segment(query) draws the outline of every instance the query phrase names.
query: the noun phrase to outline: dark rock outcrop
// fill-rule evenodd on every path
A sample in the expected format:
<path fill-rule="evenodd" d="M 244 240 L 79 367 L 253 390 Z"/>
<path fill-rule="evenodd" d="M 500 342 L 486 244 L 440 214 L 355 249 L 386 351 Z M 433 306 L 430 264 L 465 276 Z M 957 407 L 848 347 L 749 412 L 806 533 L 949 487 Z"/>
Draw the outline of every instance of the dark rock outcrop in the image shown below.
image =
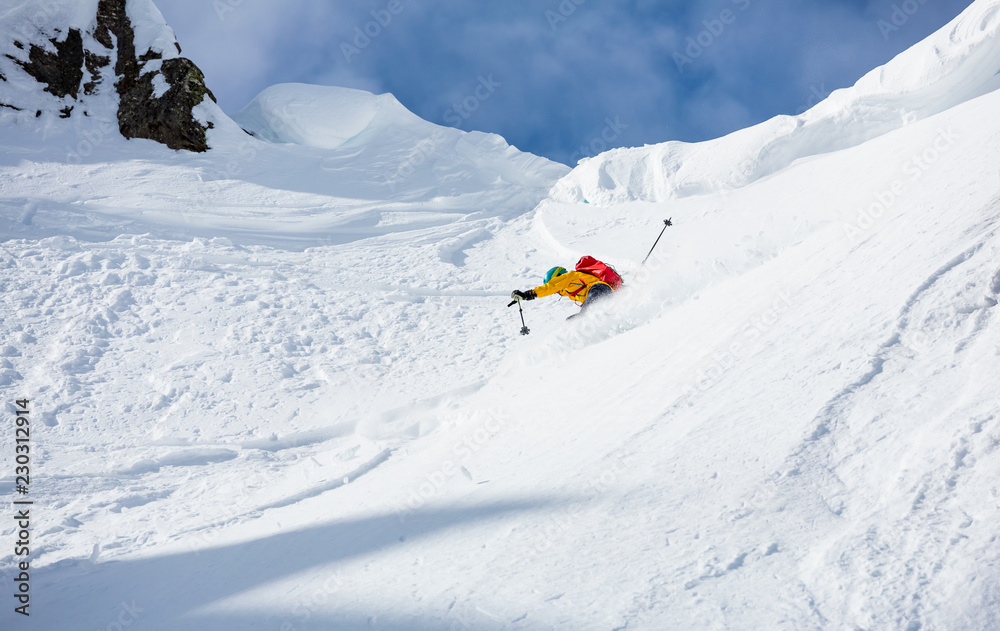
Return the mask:
<path fill-rule="evenodd" d="M 157 141 L 173 149 L 200 152 L 208 150 L 206 131 L 213 125 L 200 123 L 191 111 L 207 97 L 216 100 L 205 84 L 204 75 L 192 61 L 181 57 L 163 59 L 163 51 L 149 49 L 137 54 L 134 28 L 126 12 L 126 0 L 98 0 L 97 26 L 91 36 L 100 45 L 91 51 L 84 45 L 85 37 L 78 29 L 69 29 L 61 42 L 59 36 L 48 40 L 56 50 L 28 42 L 28 61 L 6 55 L 38 82 L 45 85 L 44 91 L 64 100 L 58 111 L 62 119 L 72 116 L 77 102 L 102 90 L 102 70 L 114 62 L 115 84 L 119 102 L 117 115 L 120 133 L 126 138 L 142 138 Z M 16 40 L 13 45 L 25 51 L 25 43 Z M 16 102 L 2 106 L 17 110 L 21 109 Z M 53 31 L 58 35 L 63 31 L 57 28 Z"/>
<path fill-rule="evenodd" d="M 184 58 L 176 58 L 163 61 L 159 72 L 170 87 L 162 96 L 156 97 L 153 82 L 156 72 L 142 73 L 142 66 L 149 61 L 162 59 L 162 52 L 147 50 L 140 58 L 136 53 L 133 28 L 125 10 L 126 0 L 100 0 L 98 7 L 98 27 L 93 37 L 108 49 L 113 49 L 112 34 L 117 44 L 117 56 L 115 71 L 118 78 L 115 86 L 120 98 L 118 117 L 120 131 L 125 138 L 145 138 L 160 142 L 173 149 L 183 149 L 199 152 L 209 149 L 205 133 L 208 128 L 194 118 L 191 110 L 207 96 L 216 100 L 204 83 L 204 76 L 194 63 Z"/>
<path fill-rule="evenodd" d="M 147 138 L 159 141 L 174 149 L 184 149 L 197 152 L 207 150 L 206 133 L 207 128 L 193 118 L 192 109 L 203 101 L 206 95 L 212 96 L 204 84 L 204 76 L 195 64 L 186 58 L 176 58 L 163 61 L 160 72 L 170 87 L 159 99 L 154 96 L 153 73 L 142 74 L 125 90 L 118 84 L 121 101 L 118 114 L 120 131 L 126 138 Z"/>
<path fill-rule="evenodd" d="M 56 48 L 55 54 L 35 44 L 30 45 L 28 63 L 18 60 L 14 61 L 40 83 L 47 84 L 44 90 L 60 98 L 68 96 L 76 99 L 83 76 L 84 52 L 82 36 L 79 30 L 71 29 L 62 43 L 56 39 L 49 40 Z"/>
<path fill-rule="evenodd" d="M 97 86 L 101 83 L 101 77 L 100 70 L 110 64 L 110 58 L 106 56 L 101 56 L 85 49 L 85 65 L 90 74 L 91 80 L 83 86 L 85 95 L 93 95 L 96 91 Z"/>

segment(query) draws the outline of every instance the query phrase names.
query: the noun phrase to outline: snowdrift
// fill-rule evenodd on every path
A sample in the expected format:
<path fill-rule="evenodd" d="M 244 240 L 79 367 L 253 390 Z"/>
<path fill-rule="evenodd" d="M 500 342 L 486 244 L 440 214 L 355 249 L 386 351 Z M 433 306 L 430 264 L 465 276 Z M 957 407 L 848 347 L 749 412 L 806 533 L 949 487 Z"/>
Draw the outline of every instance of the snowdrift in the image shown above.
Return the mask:
<path fill-rule="evenodd" d="M 297 144 L 334 150 L 369 129 L 373 131 L 390 127 L 411 127 L 421 131 L 423 136 L 428 137 L 433 133 L 432 125 L 406 110 L 391 94 L 376 95 L 360 90 L 299 84 L 284 84 L 267 88 L 233 118 L 245 129 L 271 142 Z"/>
<path fill-rule="evenodd" d="M 858 81 L 852 88 L 838 90 L 814 107 L 799 116 L 782 116 L 715 140 L 693 144 L 674 142 L 640 148 L 617 149 L 583 161 L 553 188 L 552 199 L 562 202 L 588 202 L 603 206 L 634 200 L 658 202 L 742 187 L 773 174 L 800 159 L 852 147 L 906 125 L 924 119 L 1000 87 L 1000 4 L 994 0 L 978 0 L 947 26 Z"/>
<path fill-rule="evenodd" d="M 234 118 L 244 129 L 270 142 L 285 143 L 331 150 L 340 149 L 355 162 L 370 165 L 370 177 L 384 181 L 390 196 L 408 180 L 435 182 L 438 195 L 447 192 L 455 179 L 481 170 L 480 186 L 489 186 L 491 178 L 501 177 L 508 184 L 537 188 L 549 185 L 568 171 L 565 167 L 540 157 L 518 151 L 497 135 L 463 131 L 425 121 L 408 110 L 391 94 L 375 95 L 364 91 L 344 88 L 295 84 L 281 84 L 267 88 Z"/>

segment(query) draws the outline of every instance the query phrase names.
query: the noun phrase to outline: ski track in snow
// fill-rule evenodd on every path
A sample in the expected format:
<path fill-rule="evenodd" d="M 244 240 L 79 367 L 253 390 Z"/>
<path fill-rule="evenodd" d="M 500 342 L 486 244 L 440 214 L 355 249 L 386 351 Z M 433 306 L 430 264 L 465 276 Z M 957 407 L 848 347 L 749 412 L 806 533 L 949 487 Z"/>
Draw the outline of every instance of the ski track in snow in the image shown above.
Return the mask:
<path fill-rule="evenodd" d="M 962 532 L 974 522 L 957 487 L 981 485 L 982 470 L 971 469 L 970 452 L 995 459 L 999 424 L 988 399 L 967 402 L 961 392 L 976 393 L 978 375 L 956 358 L 949 368 L 942 368 L 942 357 L 989 350 L 985 332 L 995 320 L 993 290 L 987 279 L 1000 251 L 1000 243 L 992 231 L 929 275 L 904 302 L 890 335 L 871 356 L 870 369 L 834 396 L 816 417 L 813 430 L 776 482 L 774 493 L 790 492 L 805 504 L 810 496 L 827 507 L 829 520 L 842 523 L 846 533 L 835 538 L 847 544 L 835 558 L 824 559 L 855 575 L 845 577 L 844 586 L 871 580 L 864 596 L 856 587 L 845 595 L 826 592 L 821 599 L 829 610 L 836 601 L 846 608 L 823 620 L 864 620 L 862 624 L 916 630 L 928 626 L 927 620 L 947 607 L 942 598 L 925 602 L 921 595 L 940 574 L 948 559 L 975 559 L 982 541 L 973 542 Z M 885 483 L 896 488 L 873 498 L 856 492 L 858 470 L 872 465 L 880 444 L 895 444 L 894 452 L 905 451 L 905 444 L 924 452 L 930 465 L 918 474 L 901 465 L 895 480 L 886 475 Z M 947 446 L 920 444 L 889 423 L 887 417 L 905 417 L 909 414 L 940 416 L 937 424 L 922 431 L 938 431 Z M 933 371 L 938 379 L 923 386 L 918 398 L 935 400 L 937 404 L 917 406 L 882 386 L 882 382 L 897 383 L 908 374 Z M 995 201 L 985 210 L 996 220 L 1000 206 Z"/>

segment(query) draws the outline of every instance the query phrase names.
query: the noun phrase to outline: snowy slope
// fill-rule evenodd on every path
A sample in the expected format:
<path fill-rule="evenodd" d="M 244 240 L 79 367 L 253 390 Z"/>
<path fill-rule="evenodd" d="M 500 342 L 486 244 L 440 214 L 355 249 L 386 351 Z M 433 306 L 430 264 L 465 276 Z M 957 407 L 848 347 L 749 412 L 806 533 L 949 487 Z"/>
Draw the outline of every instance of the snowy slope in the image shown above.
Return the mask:
<path fill-rule="evenodd" d="M 411 117 L 390 98 L 334 89 L 278 85 L 236 117 L 264 141 L 232 128 L 214 130 L 213 151 L 196 157 L 110 136 L 83 161 L 65 159 L 66 129 L 45 140 L 27 123 L 3 118 L 0 397 L 31 397 L 35 512 L 31 621 L 0 608 L 3 628 L 256 629 L 990 629 L 1000 627 L 998 402 L 1000 222 L 1000 91 L 988 91 L 966 56 L 942 54 L 938 76 L 958 77 L 955 101 L 908 124 L 883 127 L 876 109 L 858 110 L 838 95 L 817 107 L 873 131 L 864 142 L 828 125 L 819 151 L 736 188 L 723 182 L 662 205 L 655 181 L 599 208 L 564 195 L 567 181 L 598 191 L 601 179 L 582 165 L 542 199 L 565 169 L 510 150 L 498 138 L 451 131 L 431 159 L 405 161 L 441 129 Z M 566 324 L 573 307 L 555 298 L 526 303 L 527 338 L 505 296 L 583 253 L 597 254 L 624 270 L 631 288 L 602 313 Z M 984 51 L 993 39 L 953 24 L 928 41 Z M 13 497 L 13 443 L 0 441 L 0 491 Z M 881 98 L 916 111 L 924 103 L 910 83 Z M 994 2 L 978 1 L 955 24 L 989 24 Z M 645 270 L 637 268 L 667 215 L 676 220 Z M 390 192 L 383 179 L 409 163 L 414 170 Z M 723 160 L 732 138 L 698 149 Z M 4 547 L 0 567 L 10 586 L 14 559 Z M 929 73 L 895 60 L 895 76 Z M 758 133 L 756 152 L 782 135 Z M 0 526 L 0 541 L 14 541 L 10 523 Z M 651 161 L 663 148 L 634 150 Z"/>
<path fill-rule="evenodd" d="M 370 141 L 332 149 L 275 144 L 252 137 L 230 122 L 208 131 L 211 154 L 177 153 L 150 141 L 125 141 L 115 132 L 112 115 L 94 120 L 92 127 L 77 134 L 69 121 L 49 120 L 43 131 L 46 143 L 37 146 L 38 129 L 18 134 L 19 114 L 0 114 L 13 129 L 1 139 L 4 166 L 2 228 L 7 235 L 34 237 L 69 233 L 86 240 L 108 240 L 123 232 L 169 238 L 230 236 L 242 242 L 301 248 L 477 219 L 484 226 L 491 218 L 516 216 L 530 209 L 567 169 L 561 165 L 516 151 L 495 135 L 461 132 L 428 123 L 377 136 Z"/>

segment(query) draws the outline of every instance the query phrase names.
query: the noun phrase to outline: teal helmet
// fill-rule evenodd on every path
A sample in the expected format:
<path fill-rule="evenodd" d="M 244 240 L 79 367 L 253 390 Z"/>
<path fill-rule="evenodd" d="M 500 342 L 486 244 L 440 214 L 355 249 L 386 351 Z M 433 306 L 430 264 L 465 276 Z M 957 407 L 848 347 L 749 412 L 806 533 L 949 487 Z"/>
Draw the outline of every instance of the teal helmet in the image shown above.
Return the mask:
<path fill-rule="evenodd" d="M 548 283 L 555 277 L 560 276 L 567 273 L 567 270 L 563 267 L 557 266 L 552 268 L 545 274 L 544 279 L 544 283 Z"/>

